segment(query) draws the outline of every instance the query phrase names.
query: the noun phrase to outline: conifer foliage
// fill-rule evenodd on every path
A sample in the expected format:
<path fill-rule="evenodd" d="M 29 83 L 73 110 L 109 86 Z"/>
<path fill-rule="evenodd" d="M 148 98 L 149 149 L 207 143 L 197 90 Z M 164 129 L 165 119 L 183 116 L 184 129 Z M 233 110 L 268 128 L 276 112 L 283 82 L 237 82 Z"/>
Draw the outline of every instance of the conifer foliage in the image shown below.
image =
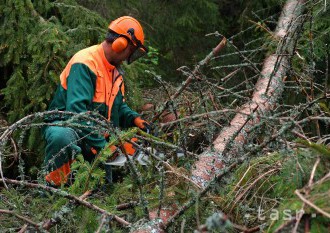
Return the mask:
<path fill-rule="evenodd" d="M 1 17 L 0 44 L 0 69 L 2 80 L 6 85 L 1 91 L 4 99 L 1 103 L 1 108 L 8 112 L 10 123 L 32 112 L 41 111 L 45 111 L 52 96 L 57 83 L 59 75 L 69 58 L 78 50 L 93 44 L 98 43 L 100 37 L 104 35 L 107 23 L 101 16 L 91 11 L 76 4 L 75 1 L 55 1 L 41 0 L 36 1 L 26 0 L 22 1 L 14 0 L 1 0 L 0 13 L 6 17 Z"/>

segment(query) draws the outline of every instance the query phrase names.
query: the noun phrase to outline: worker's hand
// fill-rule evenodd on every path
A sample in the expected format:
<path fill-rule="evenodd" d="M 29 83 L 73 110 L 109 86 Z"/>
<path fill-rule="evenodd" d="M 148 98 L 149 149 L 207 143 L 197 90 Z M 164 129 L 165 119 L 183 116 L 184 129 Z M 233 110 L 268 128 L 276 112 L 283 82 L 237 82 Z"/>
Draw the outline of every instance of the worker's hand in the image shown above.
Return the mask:
<path fill-rule="evenodd" d="M 107 142 L 109 142 L 110 134 L 106 133 L 104 133 L 104 137 Z"/>
<path fill-rule="evenodd" d="M 148 122 L 144 120 L 140 117 L 136 117 L 134 120 L 134 124 L 138 127 L 144 131 L 148 133 L 151 131 L 151 126 Z"/>

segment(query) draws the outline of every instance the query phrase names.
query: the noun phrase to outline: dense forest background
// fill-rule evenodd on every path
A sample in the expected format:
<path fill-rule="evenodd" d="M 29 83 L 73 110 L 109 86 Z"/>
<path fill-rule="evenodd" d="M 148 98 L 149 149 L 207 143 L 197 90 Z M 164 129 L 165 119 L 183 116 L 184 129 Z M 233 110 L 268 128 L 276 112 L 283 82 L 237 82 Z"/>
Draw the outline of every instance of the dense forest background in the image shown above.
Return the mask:
<path fill-rule="evenodd" d="M 166 101 L 171 100 L 167 112 L 171 116 L 169 121 L 164 114 L 154 122 L 158 129 L 158 138 L 143 134 L 143 140 L 152 141 L 154 147 L 169 155 L 167 160 L 160 165 L 153 161 L 151 168 L 127 166 L 118 172 L 117 182 L 109 190 L 99 189 L 104 183 L 104 171 L 91 165 L 79 158 L 75 168 L 78 172 L 76 183 L 70 187 L 62 187 L 59 197 L 50 194 L 53 190 L 36 189 L 32 191 L 23 186 L 0 187 L 0 231 L 8 232 L 41 230 L 45 223 L 51 232 L 124 232 L 136 230 L 148 222 L 148 213 L 167 211 L 167 215 L 176 216 L 165 226 L 168 232 L 217 232 L 221 231 L 240 232 L 266 231 L 271 232 L 291 231 L 296 232 L 328 232 L 330 227 L 329 176 L 330 161 L 329 44 L 330 18 L 329 13 L 330 3 L 326 1 L 303 1 L 304 9 L 298 21 L 302 21 L 296 32 L 297 40 L 292 50 L 280 47 L 282 41 L 274 35 L 283 6 L 290 1 L 278 0 L 222 0 L 135 1 L 85 0 L 0 0 L 0 117 L 1 137 L 0 170 L 6 178 L 42 183 L 42 169 L 44 144 L 41 131 L 43 114 L 47 109 L 59 81 L 59 75 L 72 55 L 81 49 L 102 42 L 110 21 L 123 15 L 131 15 L 140 21 L 145 30 L 146 44 L 149 48 L 148 56 L 129 66 L 124 64 L 128 103 L 150 121 L 164 106 Z M 266 57 L 280 51 L 291 57 L 288 72 L 281 79 L 285 84 L 284 90 L 274 107 L 245 132 L 250 135 L 246 140 L 243 147 L 235 151 L 229 145 L 220 156 L 228 164 L 237 163 L 237 167 L 210 188 L 205 189 L 189 178 L 198 156 L 204 151 L 210 151 L 217 136 L 231 121 L 241 106 L 250 99 Z M 71 197 L 78 197 L 88 190 L 94 190 L 87 200 L 103 209 L 103 214 Z M 223 38 L 227 38 L 227 45 L 206 64 L 200 63 Z M 195 77 L 194 81 L 178 98 L 170 99 L 189 77 Z M 126 224 L 109 223 L 118 216 L 136 225 L 128 229 L 121 226 Z M 168 210 L 173 204 L 185 207 L 178 212 Z M 118 210 L 118 204 L 131 203 L 128 210 Z M 301 193 L 318 207 L 314 208 L 301 198 Z M 122 139 L 137 132 L 129 131 L 117 136 Z M 34 115 L 24 123 L 17 123 L 21 118 Z M 179 158 L 173 151 L 183 151 L 185 156 Z M 280 218 L 264 217 L 275 215 L 278 210 Z M 288 210 L 295 218 L 287 219 Z M 42 204 L 48 207 L 43 210 L 38 210 Z M 146 103 L 153 107 L 145 110 Z M 255 119 L 252 113 L 249 119 Z M 236 161 L 239 156 L 243 161 Z"/>
<path fill-rule="evenodd" d="M 258 24 L 261 19 L 271 16 L 274 22 L 268 26 L 273 29 L 281 7 L 281 1 L 267 1 L 267 3 L 256 1 L 163 1 L 158 2 L 148 1 L 29 1 L 4 1 L 1 5 L 1 10 L 6 17 L 2 17 L 1 50 L 2 97 L 7 108 L 3 112 L 9 112 L 9 120 L 12 122 L 32 112 L 46 109 L 58 81 L 59 74 L 70 57 L 79 50 L 88 46 L 99 43 L 103 40 L 107 27 L 110 21 L 122 15 L 131 15 L 139 19 L 143 25 L 146 35 L 146 44 L 152 48 L 148 58 L 130 69 L 129 79 L 143 87 L 155 84 L 152 77 L 144 72 L 145 68 L 160 75 L 166 80 L 178 83 L 184 80 L 182 73 L 175 71 L 182 66 L 191 66 L 201 60 L 210 49 L 217 44 L 218 37 L 205 35 L 218 31 L 227 36 L 235 35 L 248 25 Z M 263 32 L 262 28 L 257 28 L 249 32 L 249 36 L 260 38 Z M 238 35 L 235 39 L 236 44 L 244 47 L 244 39 Z M 25 92 L 16 96 L 17 90 L 25 90 Z"/>

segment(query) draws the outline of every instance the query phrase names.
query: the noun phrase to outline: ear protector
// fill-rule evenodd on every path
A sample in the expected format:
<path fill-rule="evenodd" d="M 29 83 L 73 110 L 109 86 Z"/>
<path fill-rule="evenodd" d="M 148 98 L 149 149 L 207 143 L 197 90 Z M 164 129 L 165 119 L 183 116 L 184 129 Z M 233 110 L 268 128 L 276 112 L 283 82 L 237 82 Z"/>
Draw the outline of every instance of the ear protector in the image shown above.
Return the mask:
<path fill-rule="evenodd" d="M 120 53 L 121 52 L 127 48 L 128 42 L 127 38 L 123 37 L 124 36 L 119 36 L 119 37 L 115 39 L 112 43 L 112 50 L 116 52 L 116 53 Z"/>

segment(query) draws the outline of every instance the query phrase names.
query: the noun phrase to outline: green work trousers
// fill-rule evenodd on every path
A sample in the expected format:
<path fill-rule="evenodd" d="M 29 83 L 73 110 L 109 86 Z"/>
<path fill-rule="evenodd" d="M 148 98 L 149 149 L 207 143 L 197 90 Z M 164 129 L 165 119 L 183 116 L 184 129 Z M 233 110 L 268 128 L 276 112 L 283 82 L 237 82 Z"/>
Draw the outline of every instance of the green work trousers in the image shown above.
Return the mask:
<path fill-rule="evenodd" d="M 46 172 L 46 181 L 57 186 L 66 183 L 68 176 L 70 173 L 70 167 L 71 163 L 75 160 L 76 156 L 81 153 L 84 157 L 84 159 L 90 162 L 96 157 L 97 151 L 88 146 L 87 140 L 84 140 L 84 138 L 80 138 L 76 131 L 73 129 L 68 127 L 52 126 L 47 126 L 44 130 L 44 135 L 47 145 L 46 144 L 44 164 Z"/>

